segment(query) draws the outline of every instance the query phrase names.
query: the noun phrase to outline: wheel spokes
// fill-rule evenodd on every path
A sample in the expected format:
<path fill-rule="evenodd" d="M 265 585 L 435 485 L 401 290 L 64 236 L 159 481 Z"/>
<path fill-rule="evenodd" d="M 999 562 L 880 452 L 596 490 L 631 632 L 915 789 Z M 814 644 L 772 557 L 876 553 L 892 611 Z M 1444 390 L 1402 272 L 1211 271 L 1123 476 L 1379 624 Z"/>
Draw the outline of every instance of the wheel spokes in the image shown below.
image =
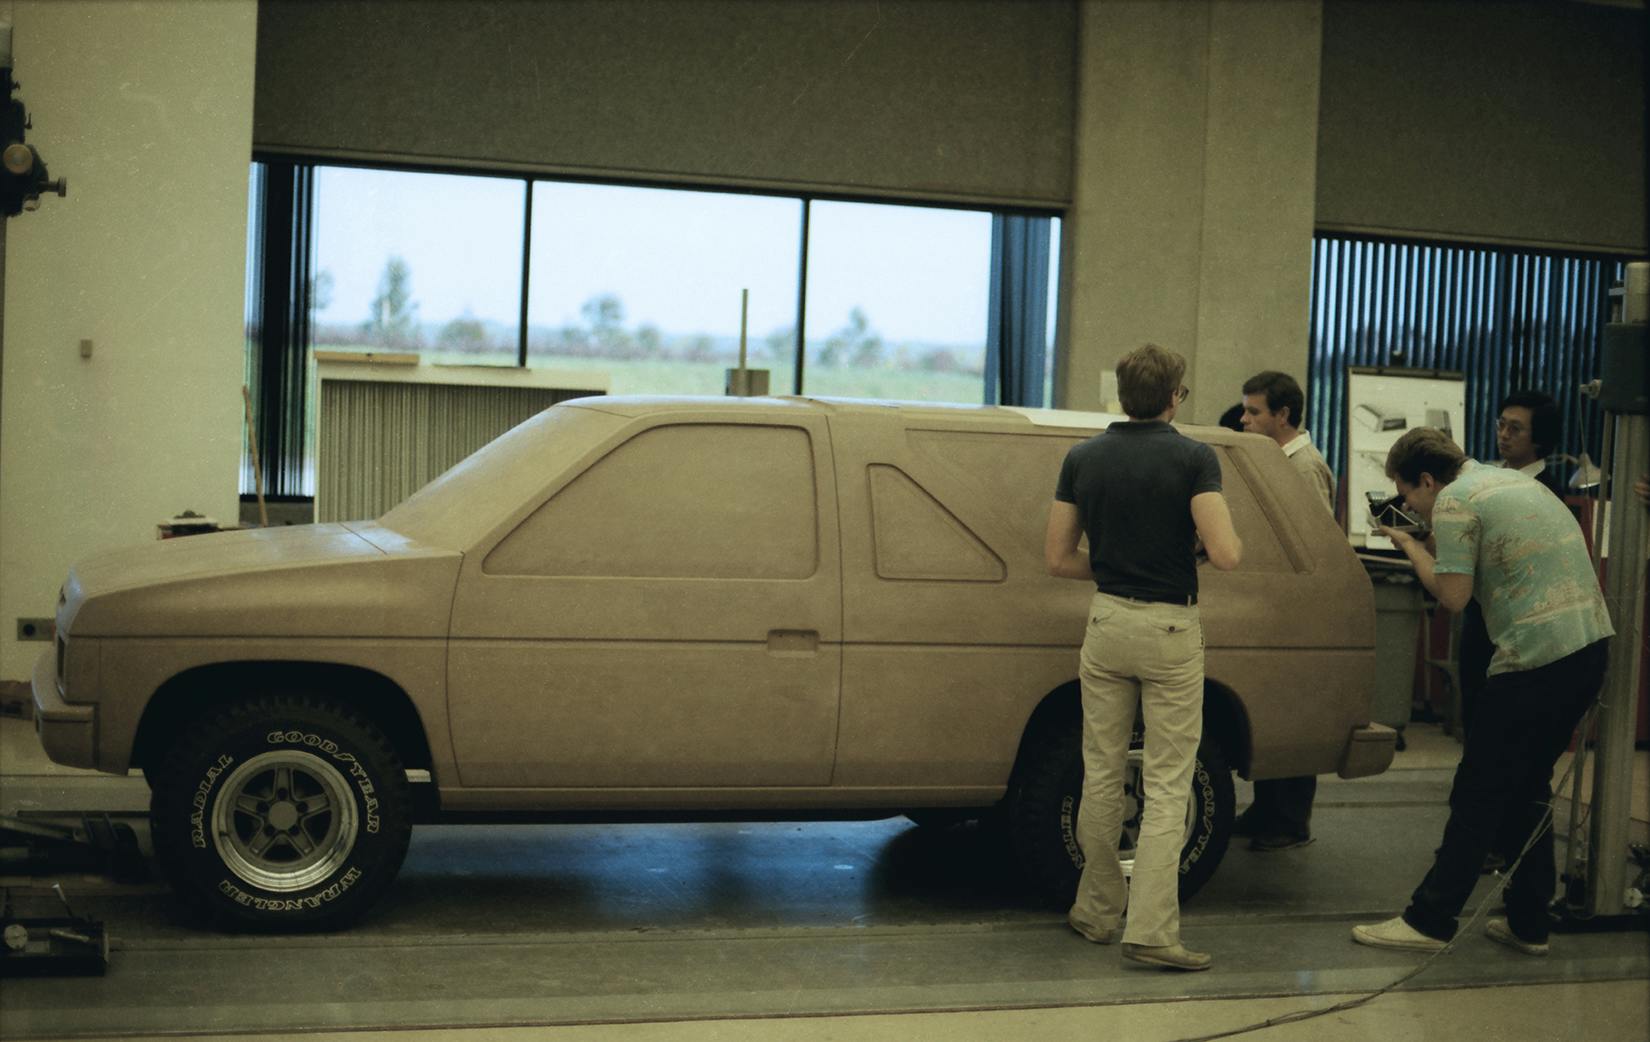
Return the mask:
<path fill-rule="evenodd" d="M 307 857 L 315 851 L 316 845 L 301 825 L 291 830 L 283 837 L 286 843 L 301 857 Z"/>

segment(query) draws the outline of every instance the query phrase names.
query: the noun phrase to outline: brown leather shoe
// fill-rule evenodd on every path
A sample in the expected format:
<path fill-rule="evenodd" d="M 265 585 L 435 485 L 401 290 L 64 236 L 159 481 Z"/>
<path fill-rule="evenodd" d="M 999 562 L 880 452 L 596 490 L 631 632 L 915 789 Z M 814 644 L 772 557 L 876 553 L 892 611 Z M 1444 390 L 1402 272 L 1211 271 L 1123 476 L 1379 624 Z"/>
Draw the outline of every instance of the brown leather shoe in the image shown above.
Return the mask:
<path fill-rule="evenodd" d="M 1212 961 L 1210 954 L 1187 950 L 1182 944 L 1162 946 L 1147 946 L 1125 943 L 1121 946 L 1123 959 L 1163 968 L 1184 971 L 1198 971 L 1210 968 Z"/>
<path fill-rule="evenodd" d="M 1073 916 L 1068 916 L 1068 925 L 1076 932 L 1092 943 L 1105 945 L 1114 943 L 1120 939 L 1122 932 L 1121 927 L 1108 930 L 1101 929 Z"/>

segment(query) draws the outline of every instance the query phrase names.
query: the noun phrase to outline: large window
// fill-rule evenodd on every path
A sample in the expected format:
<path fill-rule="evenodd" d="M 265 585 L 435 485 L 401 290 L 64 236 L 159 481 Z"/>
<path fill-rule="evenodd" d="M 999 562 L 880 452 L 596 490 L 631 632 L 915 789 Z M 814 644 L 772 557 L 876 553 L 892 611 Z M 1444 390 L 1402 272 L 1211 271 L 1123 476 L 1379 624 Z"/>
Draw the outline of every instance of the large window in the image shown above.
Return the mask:
<path fill-rule="evenodd" d="M 610 393 L 722 394 L 725 370 L 738 364 L 742 291 L 748 291 L 747 365 L 771 369 L 770 391 L 789 394 L 793 379 L 802 201 L 794 199 L 739 194 L 537 181 L 533 186 L 532 263 L 528 292 L 528 363 L 595 366 L 610 374 Z"/>
<path fill-rule="evenodd" d="M 404 354 L 435 365 L 514 365 L 600 371 L 614 394 L 720 394 L 740 356 L 741 300 L 748 293 L 744 346 L 747 367 L 769 371 L 768 392 L 967 403 L 1046 404 L 1050 390 L 1059 223 L 1055 216 L 751 193 L 550 181 L 520 177 L 315 165 L 273 159 L 254 164 L 251 248 L 259 260 L 248 307 L 249 367 L 267 488 L 275 495 L 312 494 L 314 351 Z M 242 492 L 252 490 L 249 464 Z"/>
<path fill-rule="evenodd" d="M 809 227 L 804 387 L 819 395 L 975 403 L 982 401 L 991 261 L 991 215 L 985 212 L 841 202 L 814 202 Z"/>
<path fill-rule="evenodd" d="M 524 189 L 519 180 L 319 166 L 316 171 L 312 333 L 314 349 L 415 352 L 430 362 L 473 364 L 516 364 L 519 337 Z"/>

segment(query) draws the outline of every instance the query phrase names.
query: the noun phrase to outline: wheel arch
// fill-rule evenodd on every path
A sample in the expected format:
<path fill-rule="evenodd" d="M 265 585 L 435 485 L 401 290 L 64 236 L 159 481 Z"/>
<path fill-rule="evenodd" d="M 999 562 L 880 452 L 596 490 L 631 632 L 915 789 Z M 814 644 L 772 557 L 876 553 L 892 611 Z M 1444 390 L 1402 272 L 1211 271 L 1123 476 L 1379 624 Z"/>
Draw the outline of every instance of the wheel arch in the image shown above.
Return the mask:
<path fill-rule="evenodd" d="M 1246 778 L 1249 772 L 1252 746 L 1249 717 L 1241 699 L 1231 687 L 1217 680 L 1206 677 L 1204 687 L 1204 729 L 1219 745 L 1229 765 Z M 1055 688 L 1044 696 L 1033 710 L 1022 730 L 1015 760 L 1015 770 L 1023 762 L 1028 746 L 1040 732 L 1049 727 L 1081 725 L 1081 689 L 1078 680 L 1071 680 Z"/>
<path fill-rule="evenodd" d="M 1043 732 L 1054 727 L 1081 727 L 1081 685 L 1074 679 L 1058 686 L 1046 694 L 1033 709 L 1022 730 L 1010 776 L 1010 782 L 1026 761 L 1028 749 L 1032 747 Z"/>
<path fill-rule="evenodd" d="M 1251 763 L 1252 741 L 1250 721 L 1242 700 L 1232 688 L 1218 680 L 1206 678 L 1204 698 L 1204 731 L 1219 744 L 1228 764 L 1241 776 L 1248 777 Z"/>
<path fill-rule="evenodd" d="M 130 762 L 148 771 L 156 758 L 164 754 L 169 740 L 187 720 L 210 710 L 226 688 L 249 691 L 303 690 L 327 695 L 368 716 L 390 738 L 407 769 L 430 769 L 433 763 L 426 730 L 413 702 L 404 689 L 383 674 L 361 667 L 336 663 L 305 661 L 247 661 L 215 663 L 188 669 L 166 680 L 147 702 L 137 729 Z"/>

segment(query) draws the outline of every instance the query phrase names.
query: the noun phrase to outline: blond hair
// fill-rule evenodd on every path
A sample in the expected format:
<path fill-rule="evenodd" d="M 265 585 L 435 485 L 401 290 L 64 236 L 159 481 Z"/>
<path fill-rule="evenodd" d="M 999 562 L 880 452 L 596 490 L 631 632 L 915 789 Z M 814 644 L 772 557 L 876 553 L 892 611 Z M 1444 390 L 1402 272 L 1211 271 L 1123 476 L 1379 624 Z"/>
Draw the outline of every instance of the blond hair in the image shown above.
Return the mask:
<path fill-rule="evenodd" d="M 1405 432 L 1390 448 L 1386 459 L 1385 470 L 1388 478 L 1399 479 L 1412 486 L 1419 484 L 1420 476 L 1424 473 L 1430 474 L 1439 485 L 1447 484 L 1455 479 L 1467 457 L 1463 451 L 1441 430 L 1429 427 L 1418 427 Z"/>

